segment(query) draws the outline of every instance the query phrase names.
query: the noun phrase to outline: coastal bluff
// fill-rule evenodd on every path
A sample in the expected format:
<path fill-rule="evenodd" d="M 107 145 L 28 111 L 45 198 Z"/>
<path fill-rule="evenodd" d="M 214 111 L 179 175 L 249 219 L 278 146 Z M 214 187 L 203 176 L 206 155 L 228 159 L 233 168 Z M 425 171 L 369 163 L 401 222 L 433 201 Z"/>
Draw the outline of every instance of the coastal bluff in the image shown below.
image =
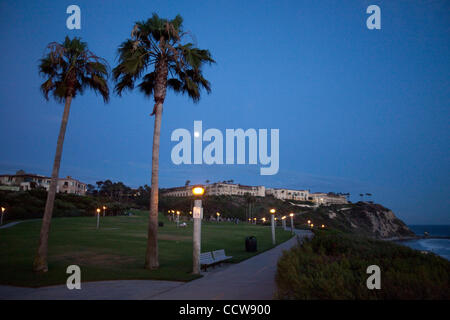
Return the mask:
<path fill-rule="evenodd" d="M 319 223 L 338 229 L 342 231 L 366 236 L 377 239 L 400 239 L 413 238 L 417 237 L 415 233 L 409 229 L 407 225 L 400 219 L 389 209 L 379 204 L 375 204 L 366 202 L 357 202 L 357 203 L 331 207 L 324 207 L 308 213 L 311 219 L 315 217 L 320 219 Z"/>

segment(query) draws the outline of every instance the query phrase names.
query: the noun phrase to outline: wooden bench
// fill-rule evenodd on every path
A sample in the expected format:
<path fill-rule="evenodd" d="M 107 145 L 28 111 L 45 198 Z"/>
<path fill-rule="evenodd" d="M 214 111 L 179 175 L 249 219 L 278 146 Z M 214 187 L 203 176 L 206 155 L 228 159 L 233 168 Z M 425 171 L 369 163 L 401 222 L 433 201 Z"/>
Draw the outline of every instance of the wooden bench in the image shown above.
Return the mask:
<path fill-rule="evenodd" d="M 228 260 L 232 258 L 232 256 L 226 256 L 225 251 L 226 250 L 223 249 L 219 250 L 213 251 L 213 257 L 216 262 L 222 262 Z"/>

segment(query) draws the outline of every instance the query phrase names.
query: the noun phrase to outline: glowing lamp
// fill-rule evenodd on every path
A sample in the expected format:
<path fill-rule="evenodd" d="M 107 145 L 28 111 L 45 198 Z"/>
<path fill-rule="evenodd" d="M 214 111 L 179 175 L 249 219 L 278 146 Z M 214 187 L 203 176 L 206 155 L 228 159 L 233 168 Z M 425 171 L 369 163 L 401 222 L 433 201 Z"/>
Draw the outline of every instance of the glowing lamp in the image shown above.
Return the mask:
<path fill-rule="evenodd" d="M 270 212 L 271 214 L 275 214 L 276 210 L 274 209 L 270 209 Z"/>
<path fill-rule="evenodd" d="M 192 192 L 194 196 L 202 196 L 204 194 L 205 190 L 203 187 L 199 186 L 192 188 Z"/>

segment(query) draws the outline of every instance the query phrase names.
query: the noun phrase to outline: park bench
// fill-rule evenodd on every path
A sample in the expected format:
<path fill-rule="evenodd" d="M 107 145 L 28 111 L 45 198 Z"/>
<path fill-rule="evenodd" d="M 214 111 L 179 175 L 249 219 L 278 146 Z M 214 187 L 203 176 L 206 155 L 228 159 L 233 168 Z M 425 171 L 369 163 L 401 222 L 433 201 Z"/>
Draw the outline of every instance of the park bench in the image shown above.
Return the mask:
<path fill-rule="evenodd" d="M 213 257 L 216 262 L 222 262 L 232 258 L 232 256 L 226 256 L 225 251 L 226 250 L 223 249 L 219 250 L 213 251 Z"/>
<path fill-rule="evenodd" d="M 205 252 L 200 254 L 200 267 L 206 271 L 208 266 L 214 266 L 214 265 L 225 261 L 232 258 L 232 256 L 226 256 L 224 249 L 218 250 L 211 252 Z"/>
<path fill-rule="evenodd" d="M 212 265 L 216 263 L 216 262 L 213 257 L 211 252 L 205 252 L 200 254 L 200 265 L 202 269 L 203 267 L 206 272 L 207 267 Z"/>

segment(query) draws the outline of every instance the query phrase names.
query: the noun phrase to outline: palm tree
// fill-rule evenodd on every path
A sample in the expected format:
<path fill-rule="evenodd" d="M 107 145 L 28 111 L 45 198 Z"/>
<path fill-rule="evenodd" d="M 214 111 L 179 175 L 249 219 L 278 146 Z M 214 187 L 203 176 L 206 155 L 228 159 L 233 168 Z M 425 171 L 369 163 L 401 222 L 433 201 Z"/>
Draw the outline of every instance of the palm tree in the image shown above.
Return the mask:
<path fill-rule="evenodd" d="M 109 98 L 109 89 L 107 83 L 107 78 L 108 74 L 106 61 L 89 51 L 86 43 L 79 38 L 70 39 L 67 36 L 62 44 L 54 42 L 50 43 L 47 48 L 48 51 L 40 61 L 39 70 L 40 74 L 47 79 L 41 86 L 41 90 L 48 101 L 50 92 L 58 102 L 64 102 L 65 105 L 58 138 L 52 173 L 50 186 L 48 192 L 42 224 L 40 234 L 38 250 L 33 265 L 33 270 L 39 272 L 48 272 L 47 260 L 48 246 L 48 238 L 56 191 L 65 134 L 72 100 L 78 94 L 82 94 L 84 89 L 88 88 L 92 89 L 96 92 L 100 93 L 106 103 Z"/>
<path fill-rule="evenodd" d="M 137 22 L 131 33 L 131 37 L 123 42 L 118 50 L 119 62 L 112 72 L 116 83 L 115 89 L 119 96 L 125 90 L 132 90 L 136 82 L 141 79 L 138 85 L 140 91 L 149 97 L 153 96 L 155 103 L 151 115 L 155 115 L 153 139 L 150 207 L 147 246 L 145 261 L 145 268 L 154 269 L 159 268 L 157 236 L 158 193 L 159 150 L 160 140 L 161 120 L 167 87 L 178 93 L 186 93 L 195 102 L 199 101 L 202 88 L 210 93 L 210 83 L 202 76 L 202 66 L 206 63 L 215 63 L 209 51 L 197 48 L 191 43 L 182 43 L 186 34 L 182 27 L 183 18 L 178 14 L 173 20 L 163 19 L 154 13 L 147 21 Z"/>

